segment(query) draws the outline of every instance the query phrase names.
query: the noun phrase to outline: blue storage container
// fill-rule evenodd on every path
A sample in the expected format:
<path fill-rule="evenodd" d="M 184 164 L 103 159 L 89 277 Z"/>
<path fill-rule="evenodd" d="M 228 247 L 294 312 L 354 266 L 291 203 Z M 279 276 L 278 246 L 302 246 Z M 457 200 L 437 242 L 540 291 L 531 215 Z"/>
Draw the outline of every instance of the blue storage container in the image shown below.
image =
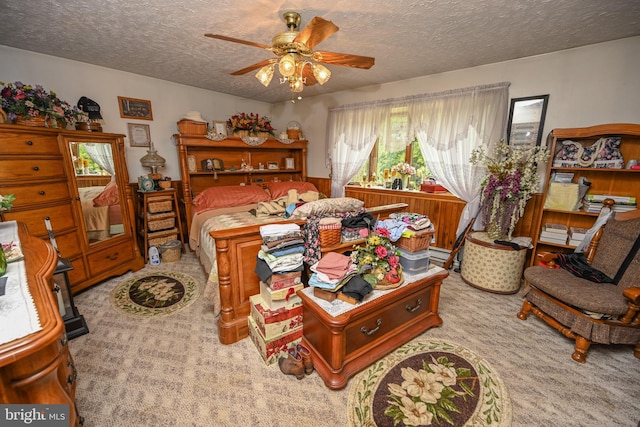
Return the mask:
<path fill-rule="evenodd" d="M 416 252 L 411 252 L 398 248 L 400 255 L 400 263 L 406 273 L 411 274 L 415 274 L 419 273 L 424 272 L 429 269 L 430 259 L 430 252 L 428 248 L 424 250 Z"/>

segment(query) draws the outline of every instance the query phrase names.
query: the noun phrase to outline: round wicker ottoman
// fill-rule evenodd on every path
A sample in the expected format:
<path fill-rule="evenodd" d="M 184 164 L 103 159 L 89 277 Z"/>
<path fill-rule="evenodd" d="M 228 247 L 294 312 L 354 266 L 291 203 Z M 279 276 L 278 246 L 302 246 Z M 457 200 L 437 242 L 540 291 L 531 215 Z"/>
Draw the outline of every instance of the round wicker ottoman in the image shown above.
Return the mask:
<path fill-rule="evenodd" d="M 464 255 L 461 267 L 461 278 L 468 284 L 479 289 L 500 294 L 514 294 L 520 289 L 523 268 L 528 248 L 517 250 L 512 247 L 494 244 L 485 231 L 473 231 L 467 235 L 464 248 Z"/>

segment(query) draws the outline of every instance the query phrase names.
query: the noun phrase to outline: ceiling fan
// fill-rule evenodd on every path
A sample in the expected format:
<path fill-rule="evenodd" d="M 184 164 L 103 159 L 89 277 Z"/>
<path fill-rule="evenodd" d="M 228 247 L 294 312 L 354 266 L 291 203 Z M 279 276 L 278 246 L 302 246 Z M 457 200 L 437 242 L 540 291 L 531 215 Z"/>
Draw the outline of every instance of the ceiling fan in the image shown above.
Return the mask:
<path fill-rule="evenodd" d="M 375 62 L 375 58 L 364 56 L 322 51 L 314 51 L 313 48 L 340 29 L 332 22 L 316 16 L 302 30 L 298 30 L 301 20 L 300 13 L 289 11 L 282 14 L 288 30 L 275 35 L 272 40 L 271 46 L 221 35 L 208 33 L 204 36 L 260 48 L 273 52 L 278 58 L 267 59 L 231 73 L 231 75 L 242 75 L 254 70 L 260 69 L 255 77 L 266 87 L 271 81 L 277 64 L 281 76 L 280 83 L 289 83 L 291 92 L 301 92 L 305 86 L 313 85 L 317 83 L 324 84 L 329 80 L 331 73 L 322 63 L 365 69 L 371 68 Z"/>

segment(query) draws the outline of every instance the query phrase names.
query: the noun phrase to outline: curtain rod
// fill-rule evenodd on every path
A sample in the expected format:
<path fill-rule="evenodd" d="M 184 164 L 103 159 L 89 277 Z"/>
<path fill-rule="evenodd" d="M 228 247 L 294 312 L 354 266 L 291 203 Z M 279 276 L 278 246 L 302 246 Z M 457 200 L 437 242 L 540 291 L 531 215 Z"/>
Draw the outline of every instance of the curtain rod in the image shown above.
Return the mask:
<path fill-rule="evenodd" d="M 345 105 L 329 108 L 328 112 L 336 111 L 356 109 L 365 107 L 380 106 L 384 105 L 409 103 L 434 98 L 440 98 L 472 92 L 479 92 L 501 88 L 510 86 L 510 82 L 502 82 L 498 83 L 450 90 L 440 92 L 412 95 L 400 98 L 391 98 L 383 100 L 371 101 Z"/>

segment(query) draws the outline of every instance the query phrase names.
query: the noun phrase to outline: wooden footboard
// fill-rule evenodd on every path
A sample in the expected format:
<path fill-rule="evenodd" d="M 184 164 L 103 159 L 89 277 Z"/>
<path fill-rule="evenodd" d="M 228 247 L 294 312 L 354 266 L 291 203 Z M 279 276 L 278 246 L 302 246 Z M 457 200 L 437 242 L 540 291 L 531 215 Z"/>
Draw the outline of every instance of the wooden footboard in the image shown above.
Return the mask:
<path fill-rule="evenodd" d="M 220 342 L 224 344 L 230 344 L 238 341 L 248 336 L 248 317 L 250 313 L 250 304 L 249 297 L 260 293 L 259 279 L 255 272 L 256 258 L 262 244 L 259 225 L 223 230 L 211 231 L 210 234 L 216 243 L 216 257 L 221 305 L 221 314 L 218 321 L 219 337 Z M 407 209 L 407 204 L 397 202 L 397 204 L 373 207 L 367 210 L 377 217 L 386 218 L 392 213 Z M 303 225 L 305 220 L 290 220 L 278 224 L 293 223 Z"/>

